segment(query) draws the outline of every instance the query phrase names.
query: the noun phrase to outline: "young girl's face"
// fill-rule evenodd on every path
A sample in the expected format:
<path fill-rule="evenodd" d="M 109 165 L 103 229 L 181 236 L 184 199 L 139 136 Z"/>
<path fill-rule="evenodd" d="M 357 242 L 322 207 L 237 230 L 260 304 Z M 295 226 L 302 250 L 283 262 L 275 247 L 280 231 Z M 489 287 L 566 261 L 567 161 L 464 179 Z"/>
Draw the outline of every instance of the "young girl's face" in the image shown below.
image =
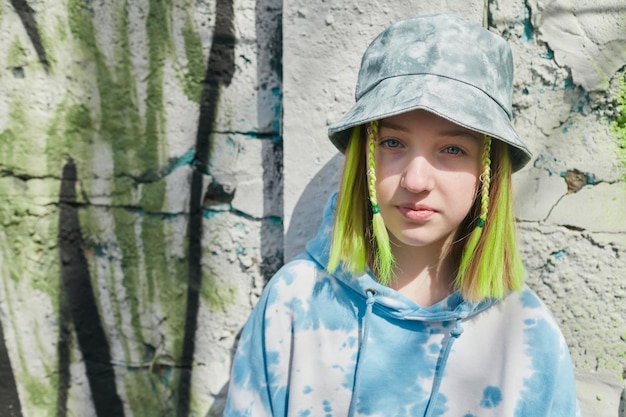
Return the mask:
<path fill-rule="evenodd" d="M 445 119 L 423 110 L 417 110 L 380 120 L 375 150 L 376 188 L 379 207 L 386 226 L 395 245 L 419 247 L 444 244 L 454 233 L 469 211 L 475 198 L 481 170 L 481 161 L 483 142 L 482 135 L 457 125 Z"/>

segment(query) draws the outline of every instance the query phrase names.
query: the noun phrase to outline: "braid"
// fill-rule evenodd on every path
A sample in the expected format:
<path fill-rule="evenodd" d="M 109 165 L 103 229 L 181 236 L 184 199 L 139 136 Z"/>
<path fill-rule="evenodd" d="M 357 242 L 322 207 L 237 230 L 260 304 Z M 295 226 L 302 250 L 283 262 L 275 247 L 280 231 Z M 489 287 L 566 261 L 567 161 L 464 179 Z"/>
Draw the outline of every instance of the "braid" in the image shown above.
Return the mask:
<path fill-rule="evenodd" d="M 372 223 L 373 237 L 376 244 L 376 249 L 373 254 L 373 270 L 377 274 L 379 282 L 384 285 L 388 285 L 391 279 L 394 262 L 394 258 L 390 246 L 389 236 L 377 202 L 376 191 L 375 156 L 376 137 L 378 134 L 378 121 L 372 121 L 367 128 L 368 151 L 367 166 L 369 196 L 372 210 Z"/>
<path fill-rule="evenodd" d="M 469 239 L 463 251 L 456 281 L 457 288 L 463 288 L 466 280 L 466 272 L 470 262 L 473 258 L 476 247 L 482 234 L 483 228 L 487 219 L 489 199 L 489 190 L 491 179 L 491 160 L 490 156 L 492 139 L 488 136 L 484 134 L 484 140 L 483 151 L 481 160 L 483 168 L 480 178 L 481 183 L 480 192 L 481 203 L 480 206 L 480 213 L 475 227 L 470 234 Z"/>
<path fill-rule="evenodd" d="M 374 120 L 369 126 L 367 130 L 368 136 L 368 146 L 369 150 L 368 155 L 368 187 L 370 200 L 374 214 L 378 214 L 379 210 L 377 201 L 376 190 L 375 158 L 374 153 L 375 153 L 376 137 L 378 133 L 378 122 Z"/>
<path fill-rule="evenodd" d="M 483 150 L 482 161 L 483 171 L 480 176 L 481 184 L 481 208 L 477 226 L 482 228 L 487 220 L 489 199 L 489 191 L 491 179 L 491 145 L 492 141 L 490 137 L 484 134 L 485 141 Z"/>

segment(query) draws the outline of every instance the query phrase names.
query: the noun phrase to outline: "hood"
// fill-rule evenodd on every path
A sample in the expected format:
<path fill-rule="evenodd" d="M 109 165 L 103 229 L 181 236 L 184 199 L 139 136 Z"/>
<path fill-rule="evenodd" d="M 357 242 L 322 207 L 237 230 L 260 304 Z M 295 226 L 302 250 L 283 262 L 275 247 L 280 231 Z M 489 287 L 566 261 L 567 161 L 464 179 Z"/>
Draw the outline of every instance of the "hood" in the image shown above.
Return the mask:
<path fill-rule="evenodd" d="M 375 276 L 369 268 L 362 275 L 356 275 L 344 270 L 340 264 L 336 271 L 332 274 L 337 280 L 366 299 L 373 294 L 375 300 L 374 309 L 379 314 L 399 319 L 429 321 L 450 321 L 468 318 L 493 305 L 498 300 L 488 299 L 478 303 L 466 302 L 458 290 L 440 302 L 428 307 L 423 307 L 393 289 L 378 283 Z M 325 270 L 329 259 L 335 208 L 338 193 L 334 193 L 325 206 L 322 223 L 317 234 L 306 246 L 306 253 Z"/>

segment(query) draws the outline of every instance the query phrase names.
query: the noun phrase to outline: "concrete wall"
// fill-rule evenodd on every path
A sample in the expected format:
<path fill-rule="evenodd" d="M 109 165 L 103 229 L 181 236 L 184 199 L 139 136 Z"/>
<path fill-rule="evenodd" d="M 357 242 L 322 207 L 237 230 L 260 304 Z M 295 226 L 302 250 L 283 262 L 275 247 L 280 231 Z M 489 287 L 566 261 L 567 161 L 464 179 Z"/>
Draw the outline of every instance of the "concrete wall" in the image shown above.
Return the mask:
<path fill-rule="evenodd" d="M 299 252 L 315 230 L 320 208 L 337 185 L 342 159 L 326 139 L 326 127 L 351 106 L 360 56 L 372 37 L 390 22 L 419 13 L 453 11 L 479 23 L 484 19 L 484 2 L 351 1 L 259 0 L 11 0 L 0 4 L 0 197 L 0 338 L 0 416 L 221 416 L 235 339 L 265 283 L 282 262 Z M 616 417 L 626 361 L 626 77 L 626 7 L 621 0 L 488 1 L 487 19 L 490 29 L 503 35 L 512 45 L 516 61 L 515 124 L 536 155 L 531 164 L 516 176 L 517 211 L 529 282 L 554 310 L 570 345 L 577 370 L 581 403 L 587 416 Z"/>
<path fill-rule="evenodd" d="M 109 0 L 15 0 L 0 3 L 0 196 L 0 313 L 2 332 L 0 347 L 0 416 L 167 416 L 208 415 L 229 375 L 231 349 L 242 323 L 265 282 L 282 261 L 282 229 L 281 54 L 282 2 L 276 1 Z"/>

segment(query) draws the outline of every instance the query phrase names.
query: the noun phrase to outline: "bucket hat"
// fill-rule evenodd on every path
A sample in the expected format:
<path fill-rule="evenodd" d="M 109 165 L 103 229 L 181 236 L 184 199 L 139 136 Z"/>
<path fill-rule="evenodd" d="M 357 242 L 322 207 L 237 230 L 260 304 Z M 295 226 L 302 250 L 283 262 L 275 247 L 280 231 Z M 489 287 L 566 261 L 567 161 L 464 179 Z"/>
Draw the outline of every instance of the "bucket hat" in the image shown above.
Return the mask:
<path fill-rule="evenodd" d="M 365 51 L 361 62 L 355 96 L 356 103 L 339 121 L 329 127 L 328 134 L 331 141 L 341 152 L 345 151 L 352 127 L 417 109 L 424 109 L 471 130 L 488 135 L 510 145 L 513 170 L 518 171 L 529 161 L 532 155 L 511 124 L 512 110 L 513 61 L 510 47 L 504 39 L 480 26 L 457 16 L 446 14 L 438 14 L 417 17 L 398 22 L 390 26 L 375 38 Z"/>

